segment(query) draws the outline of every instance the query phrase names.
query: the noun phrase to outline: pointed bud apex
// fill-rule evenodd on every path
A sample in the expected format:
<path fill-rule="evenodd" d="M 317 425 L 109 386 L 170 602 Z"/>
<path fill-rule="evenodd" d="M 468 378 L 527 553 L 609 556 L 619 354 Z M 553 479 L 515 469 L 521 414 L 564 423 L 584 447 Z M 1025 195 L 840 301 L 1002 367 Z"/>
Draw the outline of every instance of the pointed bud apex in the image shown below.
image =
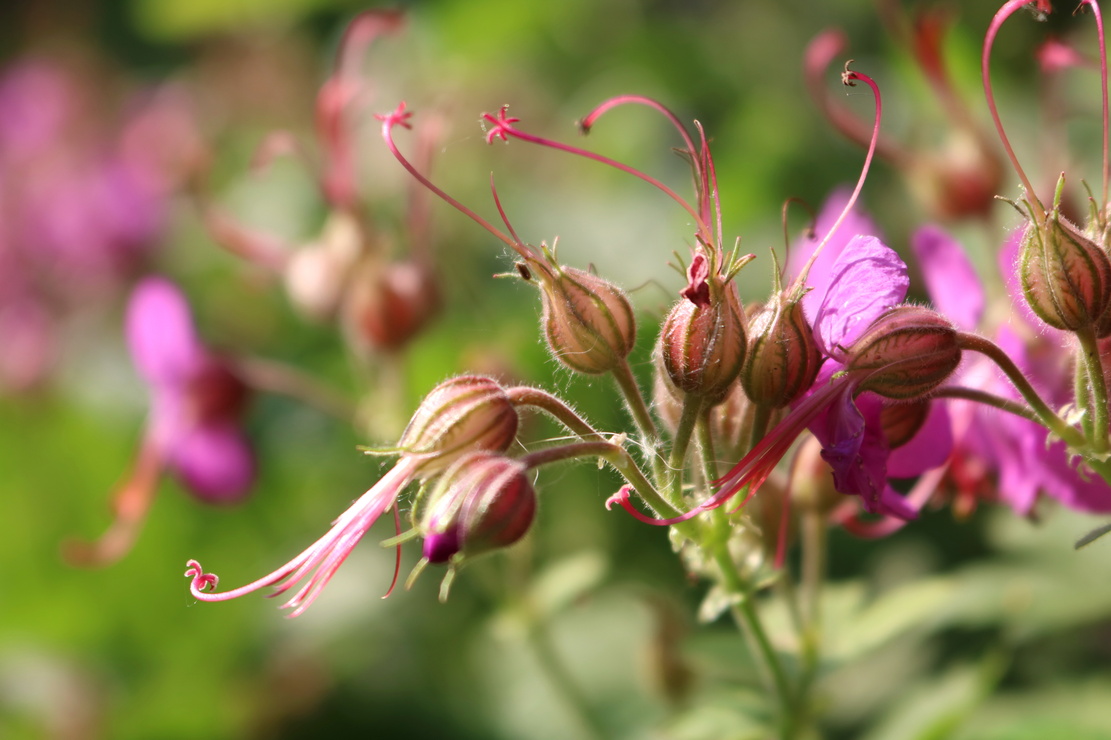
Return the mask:
<path fill-rule="evenodd" d="M 356 275 L 344 305 L 344 316 L 350 335 L 358 345 L 367 349 L 387 352 L 401 349 L 418 334 L 438 312 L 440 305 L 440 293 L 434 277 L 426 267 L 411 259 L 387 264 L 367 264 Z"/>
<path fill-rule="evenodd" d="M 707 290 L 711 297 L 703 304 L 686 297 L 677 302 L 666 318 L 661 330 L 658 355 L 667 378 L 676 388 L 685 393 L 703 397 L 714 405 L 723 399 L 730 385 L 737 377 L 744 362 L 746 350 L 745 322 L 733 284 L 729 283 L 716 290 Z"/>
<path fill-rule="evenodd" d="M 421 472 L 425 475 L 441 471 L 466 452 L 477 450 L 505 451 L 516 436 L 518 425 L 518 414 L 504 390 L 496 381 L 486 377 L 465 375 L 441 383 L 428 394 L 415 412 L 398 445 L 406 455 L 425 457 Z"/>
<path fill-rule="evenodd" d="M 537 497 L 524 465 L 519 461 L 489 452 L 472 452 L 458 459 L 437 483 L 418 526 L 425 534 L 423 555 L 431 563 L 445 563 L 460 556 L 469 557 L 511 545 L 526 534 L 534 518 L 537 506 Z"/>
<path fill-rule="evenodd" d="M 811 328 L 805 318 L 800 297 L 786 300 L 775 299 L 761 310 L 754 318 L 750 326 L 748 357 L 741 374 L 741 382 L 747 395 L 755 403 L 781 409 L 796 400 L 813 384 L 821 363 L 821 356 Z"/>
<path fill-rule="evenodd" d="M 892 399 L 911 400 L 926 395 L 947 379 L 959 364 L 962 353 L 957 341 L 957 331 L 947 319 L 933 310 L 918 306 L 902 305 L 891 308 L 877 318 L 859 339 L 848 349 L 846 370 L 865 377 L 858 387 Z"/>
<path fill-rule="evenodd" d="M 1111 304 L 1111 261 L 1101 247 L 1083 235 L 1054 209 L 1041 224 L 1034 222 L 1028 224 L 1023 234 L 1019 254 L 1019 276 L 1026 301 L 1035 314 L 1052 327 L 1067 331 L 1075 331 L 1092 327 L 1098 323 Z"/>
<path fill-rule="evenodd" d="M 602 374 L 618 366 L 631 351 L 635 340 L 635 321 L 631 306 L 623 291 L 612 283 L 582 270 L 550 264 L 534 263 L 532 271 L 540 282 L 542 303 L 542 320 L 549 346 L 554 356 L 570 369 L 587 374 Z"/>

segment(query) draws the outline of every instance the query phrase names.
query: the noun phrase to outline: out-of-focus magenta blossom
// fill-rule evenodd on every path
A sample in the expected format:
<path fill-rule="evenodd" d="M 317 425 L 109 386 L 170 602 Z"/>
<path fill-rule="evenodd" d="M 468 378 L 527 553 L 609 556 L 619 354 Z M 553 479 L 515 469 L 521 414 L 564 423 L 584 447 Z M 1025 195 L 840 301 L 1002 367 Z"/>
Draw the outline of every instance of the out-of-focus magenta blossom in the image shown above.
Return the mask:
<path fill-rule="evenodd" d="M 157 244 L 165 221 L 168 195 L 178 182 L 183 157 L 196 153 L 189 143 L 192 129 L 186 102 L 153 93 L 122 116 L 105 115 L 106 104 L 87 93 L 96 86 L 62 64 L 44 58 L 24 60 L 8 68 L 0 77 L 0 342 L 23 349 L 6 353 L 0 364 L 0 389 L 27 390 L 47 377 L 56 355 L 60 325 L 76 314 L 85 315 L 113 298 L 142 265 Z M 172 167 L 166 152 L 175 152 Z M 157 120 L 157 132 L 150 124 Z"/>
<path fill-rule="evenodd" d="M 73 543 L 69 551 L 71 559 L 82 564 L 102 564 L 114 561 L 129 551 L 148 509 L 162 472 L 170 472 L 197 498 L 208 503 L 227 504 L 243 499 L 255 479 L 255 457 L 239 423 L 249 392 L 227 361 L 209 351 L 198 339 L 186 299 L 176 285 L 162 278 L 146 278 L 134 289 L 126 314 L 126 336 L 136 368 L 151 390 L 151 410 L 134 471 L 117 492 L 114 502 L 116 518 L 109 530 L 94 544 Z"/>

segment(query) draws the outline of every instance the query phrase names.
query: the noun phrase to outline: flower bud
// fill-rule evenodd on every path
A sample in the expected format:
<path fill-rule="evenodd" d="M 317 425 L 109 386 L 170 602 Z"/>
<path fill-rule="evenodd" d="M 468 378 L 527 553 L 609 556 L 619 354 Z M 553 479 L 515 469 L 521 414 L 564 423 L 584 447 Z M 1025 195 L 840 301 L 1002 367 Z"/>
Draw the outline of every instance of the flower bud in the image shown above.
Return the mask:
<path fill-rule="evenodd" d="M 623 291 L 612 283 L 590 273 L 573 268 L 537 263 L 529 267 L 538 267 L 542 304 L 542 321 L 550 349 L 555 357 L 570 369 L 587 374 L 600 374 L 610 371 L 623 361 L 632 349 L 635 339 L 635 321 L 631 306 Z"/>
<path fill-rule="evenodd" d="M 425 534 L 423 555 L 431 563 L 445 563 L 459 556 L 469 557 L 509 546 L 519 540 L 528 530 L 534 518 L 537 506 L 537 498 L 524 463 L 492 452 L 471 452 L 458 459 L 438 482 L 418 526 Z"/>
<path fill-rule="evenodd" d="M 186 397 L 188 399 L 189 411 L 195 423 L 206 424 L 222 421 L 236 421 L 243 416 L 251 396 L 251 389 L 232 365 L 222 357 L 214 356 L 205 359 L 193 376 L 189 378 Z"/>
<path fill-rule="evenodd" d="M 748 397 L 755 403 L 775 408 L 781 408 L 790 404 L 813 385 L 821 363 L 821 354 L 813 335 L 813 331 L 805 318 L 800 297 L 786 300 L 775 299 L 756 315 L 750 325 L 748 356 L 741 374 L 741 383 Z"/>
<path fill-rule="evenodd" d="M 1054 210 L 1048 214 L 1043 224 L 1033 222 L 1027 225 L 1021 240 L 1018 269 L 1024 296 L 1031 310 L 1052 327 L 1067 331 L 1077 331 L 1097 324 L 1111 305 L 1111 261 L 1102 249 Z"/>
<path fill-rule="evenodd" d="M 366 264 L 356 275 L 344 305 L 344 316 L 350 334 L 358 344 L 370 350 L 393 351 L 401 349 L 424 328 L 440 308 L 440 293 L 434 277 L 424 265 L 410 259 L 386 264 Z"/>
<path fill-rule="evenodd" d="M 923 398 L 918 400 L 906 403 L 884 404 L 880 414 L 880 420 L 885 438 L 890 449 L 895 449 L 909 442 L 924 425 L 930 411 L 930 399 Z"/>
<path fill-rule="evenodd" d="M 301 248 L 291 254 L 284 273 L 284 281 L 291 301 L 300 312 L 315 321 L 325 321 L 333 316 L 340 304 L 350 272 L 364 247 L 365 232 L 362 226 L 351 213 L 335 210 L 328 219 L 318 241 Z"/>
<path fill-rule="evenodd" d="M 447 467 L 464 453 L 475 450 L 505 451 L 516 436 L 518 425 L 518 414 L 503 388 L 493 379 L 477 376 L 464 375 L 443 382 L 428 394 L 415 412 L 398 445 L 407 455 L 422 456 L 427 459 L 421 469 L 422 475 L 438 472 Z"/>
<path fill-rule="evenodd" d="M 996 194 L 1000 191 L 1003 180 L 1004 168 L 997 153 L 985 145 L 978 133 L 970 130 L 957 129 L 948 139 L 942 152 L 913 160 L 907 172 L 907 181 L 915 195 L 921 200 L 928 211 L 944 221 L 986 217 L 996 202 Z"/>
<path fill-rule="evenodd" d="M 917 399 L 927 394 L 943 382 L 957 367 L 961 358 L 956 329 L 946 318 L 931 309 L 901 304 L 882 313 L 848 350 L 846 370 L 864 376 L 859 390 L 868 390 L 889 398 L 907 400 Z"/>
<path fill-rule="evenodd" d="M 734 286 L 730 283 L 723 286 L 719 296 L 712 296 L 704 303 L 685 298 L 676 303 L 664 321 L 659 340 L 659 356 L 666 377 L 678 389 L 687 394 L 704 397 L 711 405 L 722 401 L 730 385 L 737 377 L 744 362 L 746 351 L 745 322 Z"/>

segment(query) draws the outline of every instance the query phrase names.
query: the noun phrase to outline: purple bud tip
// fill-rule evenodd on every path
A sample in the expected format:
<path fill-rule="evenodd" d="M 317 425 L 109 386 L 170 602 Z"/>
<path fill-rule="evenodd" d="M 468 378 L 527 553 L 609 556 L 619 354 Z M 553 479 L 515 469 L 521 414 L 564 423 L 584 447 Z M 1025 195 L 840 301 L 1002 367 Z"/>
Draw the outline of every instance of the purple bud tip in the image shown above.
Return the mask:
<path fill-rule="evenodd" d="M 440 564 L 448 562 L 454 554 L 460 551 L 460 534 L 458 526 L 454 526 L 447 531 L 440 533 L 432 533 L 424 539 L 422 555 L 431 563 Z"/>

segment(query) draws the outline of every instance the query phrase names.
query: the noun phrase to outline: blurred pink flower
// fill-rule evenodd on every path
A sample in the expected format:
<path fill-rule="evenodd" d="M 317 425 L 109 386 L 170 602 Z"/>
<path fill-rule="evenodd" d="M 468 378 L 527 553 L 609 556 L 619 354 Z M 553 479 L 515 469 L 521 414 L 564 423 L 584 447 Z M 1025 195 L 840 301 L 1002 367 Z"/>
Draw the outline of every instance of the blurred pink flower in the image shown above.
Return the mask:
<path fill-rule="evenodd" d="M 151 390 L 151 412 L 133 471 L 114 498 L 116 519 L 106 534 L 94 544 L 73 543 L 69 549 L 70 559 L 85 565 L 113 562 L 129 550 L 148 509 L 162 473 L 169 470 L 197 498 L 208 503 L 233 503 L 245 497 L 255 478 L 255 458 L 239 423 L 249 392 L 228 362 L 206 349 L 197 338 L 186 299 L 174 284 L 162 278 L 146 278 L 136 287 L 129 304 L 126 319 L 126 335 L 135 366 Z"/>

